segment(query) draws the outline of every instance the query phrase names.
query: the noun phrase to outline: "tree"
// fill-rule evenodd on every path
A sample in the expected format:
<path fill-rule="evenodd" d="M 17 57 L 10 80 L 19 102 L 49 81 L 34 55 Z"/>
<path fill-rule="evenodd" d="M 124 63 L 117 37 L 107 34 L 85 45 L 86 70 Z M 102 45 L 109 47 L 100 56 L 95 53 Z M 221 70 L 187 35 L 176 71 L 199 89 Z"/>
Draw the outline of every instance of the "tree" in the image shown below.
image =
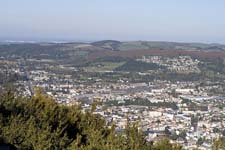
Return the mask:
<path fill-rule="evenodd" d="M 156 143 L 154 149 L 157 150 L 181 150 L 182 148 L 182 147 L 176 144 L 171 144 L 169 140 L 165 138 L 165 139 L 162 140 Z"/>
<path fill-rule="evenodd" d="M 196 144 L 199 146 L 203 144 L 204 143 L 204 139 L 201 137 L 200 137 L 197 142 Z"/>
<path fill-rule="evenodd" d="M 221 150 L 219 149 L 224 150 L 225 150 L 225 139 L 224 138 L 221 138 L 214 140 L 212 147 L 212 150 Z"/>
<path fill-rule="evenodd" d="M 43 149 L 58 150 L 64 149 L 93 150 L 163 150 L 166 148 L 173 150 L 179 150 L 181 147 L 175 144 L 171 144 L 168 140 L 164 140 L 155 144 L 153 142 L 149 143 L 146 141 L 143 133 L 139 128 L 139 122 L 131 123 L 127 117 L 127 125 L 125 131 L 120 134 L 116 133 L 115 126 L 113 122 L 111 128 L 107 128 L 105 120 L 101 116 L 93 114 L 94 109 L 83 113 L 79 105 L 67 106 L 59 105 L 50 97 L 42 93 L 42 91 L 38 89 L 33 97 L 24 97 L 18 96 L 12 92 L 0 93 L 0 142 L 13 145 L 18 149 L 25 149 L 30 150 Z"/>

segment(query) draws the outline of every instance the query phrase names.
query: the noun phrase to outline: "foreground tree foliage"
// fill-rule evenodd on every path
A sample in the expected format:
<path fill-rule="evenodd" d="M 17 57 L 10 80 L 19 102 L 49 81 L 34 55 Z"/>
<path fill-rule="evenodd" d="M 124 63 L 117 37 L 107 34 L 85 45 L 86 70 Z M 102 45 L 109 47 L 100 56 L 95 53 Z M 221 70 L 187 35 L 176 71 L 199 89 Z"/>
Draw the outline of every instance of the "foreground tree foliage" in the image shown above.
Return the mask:
<path fill-rule="evenodd" d="M 181 150 L 180 146 L 171 144 L 168 140 L 162 140 L 161 142 L 151 143 L 146 142 L 144 135 L 137 128 L 138 124 L 132 124 L 128 121 L 126 129 L 124 133 L 120 134 L 115 134 L 115 125 L 113 124 L 110 129 L 105 126 L 105 120 L 99 116 L 92 113 L 92 111 L 87 111 L 83 113 L 79 105 L 65 106 L 58 104 L 51 98 L 38 90 L 34 96 L 30 98 L 16 95 L 11 91 L 1 92 L 0 99 L 0 143 L 13 144 L 17 149 L 38 150 L 53 150 L 57 149 L 86 150 Z"/>
<path fill-rule="evenodd" d="M 215 140 L 214 139 L 214 143 L 212 147 L 213 150 L 225 150 L 225 138 L 220 138 Z"/>

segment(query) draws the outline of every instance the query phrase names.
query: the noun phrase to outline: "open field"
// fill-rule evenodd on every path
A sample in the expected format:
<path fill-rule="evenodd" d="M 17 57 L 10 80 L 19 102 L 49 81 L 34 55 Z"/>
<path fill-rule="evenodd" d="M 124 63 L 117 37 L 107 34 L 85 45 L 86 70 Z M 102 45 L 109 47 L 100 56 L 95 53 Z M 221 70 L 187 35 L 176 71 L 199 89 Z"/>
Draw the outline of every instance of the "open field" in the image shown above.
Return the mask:
<path fill-rule="evenodd" d="M 118 67 L 123 65 L 125 62 L 101 62 L 99 63 L 95 63 L 89 66 L 82 68 L 85 70 L 83 71 L 92 72 L 101 72 L 108 71 L 112 71 Z"/>

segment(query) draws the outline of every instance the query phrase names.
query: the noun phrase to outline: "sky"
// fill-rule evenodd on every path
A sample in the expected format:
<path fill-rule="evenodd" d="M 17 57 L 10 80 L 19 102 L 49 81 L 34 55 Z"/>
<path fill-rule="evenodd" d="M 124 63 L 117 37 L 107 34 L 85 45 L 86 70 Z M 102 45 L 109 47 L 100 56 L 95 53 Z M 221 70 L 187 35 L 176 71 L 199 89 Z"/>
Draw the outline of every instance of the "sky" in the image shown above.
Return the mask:
<path fill-rule="evenodd" d="M 197 42 L 214 43 L 221 43 L 225 44 L 225 0 L 0 0 L 0 40 L 51 41 L 93 41 L 109 39 L 115 40 L 128 41 L 140 40 L 157 41 Z"/>

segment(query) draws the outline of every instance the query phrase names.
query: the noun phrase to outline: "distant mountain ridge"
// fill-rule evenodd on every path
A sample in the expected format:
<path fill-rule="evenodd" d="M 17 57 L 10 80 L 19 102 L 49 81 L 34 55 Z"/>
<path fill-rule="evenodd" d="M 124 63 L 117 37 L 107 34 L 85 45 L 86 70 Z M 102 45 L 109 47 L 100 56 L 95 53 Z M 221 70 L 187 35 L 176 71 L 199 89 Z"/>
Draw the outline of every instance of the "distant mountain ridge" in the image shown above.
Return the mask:
<path fill-rule="evenodd" d="M 168 50 L 188 50 L 193 51 L 191 50 L 217 51 L 225 51 L 225 45 L 221 44 L 211 43 L 213 44 L 197 43 L 186 43 L 176 42 L 156 41 L 128 41 L 122 42 L 124 41 L 110 40 L 101 40 L 103 41 L 89 42 L 41 42 L 27 41 L 29 42 L 23 41 L 8 41 L 0 42 L 0 45 L 9 44 L 41 44 L 58 45 L 62 45 L 60 46 L 67 45 L 72 45 L 76 48 L 87 47 L 88 45 L 89 49 L 101 49 L 117 51 L 137 50 L 149 50 L 153 49 Z"/>
<path fill-rule="evenodd" d="M 113 40 L 102 40 L 104 41 L 90 42 L 77 42 L 57 43 L 53 42 L 25 43 L 21 42 L 17 43 L 11 42 L 0 42 L 0 56 L 8 58 L 8 57 L 15 56 L 23 58 L 49 59 L 70 63 L 72 62 L 79 65 L 84 63 L 87 61 L 94 60 L 100 58 L 111 57 L 116 58 L 118 57 L 134 59 L 139 58 L 143 56 L 178 56 L 182 55 L 203 58 L 212 59 L 225 58 L 225 45 L 219 44 L 190 43 L 167 42 L 145 41 L 127 41 L 125 42 Z"/>
<path fill-rule="evenodd" d="M 168 49 L 179 50 L 199 50 L 214 51 L 212 50 L 219 51 L 225 51 L 225 45 L 219 44 L 214 44 L 196 43 L 187 43 L 171 42 L 145 41 L 130 41 L 124 42 L 113 40 L 102 40 L 104 41 L 99 41 L 91 43 L 91 45 L 112 50 L 118 50 L 116 51 L 122 50 L 120 51 L 127 50 L 136 50 L 140 49 L 142 50 L 153 49 L 170 50 Z"/>

